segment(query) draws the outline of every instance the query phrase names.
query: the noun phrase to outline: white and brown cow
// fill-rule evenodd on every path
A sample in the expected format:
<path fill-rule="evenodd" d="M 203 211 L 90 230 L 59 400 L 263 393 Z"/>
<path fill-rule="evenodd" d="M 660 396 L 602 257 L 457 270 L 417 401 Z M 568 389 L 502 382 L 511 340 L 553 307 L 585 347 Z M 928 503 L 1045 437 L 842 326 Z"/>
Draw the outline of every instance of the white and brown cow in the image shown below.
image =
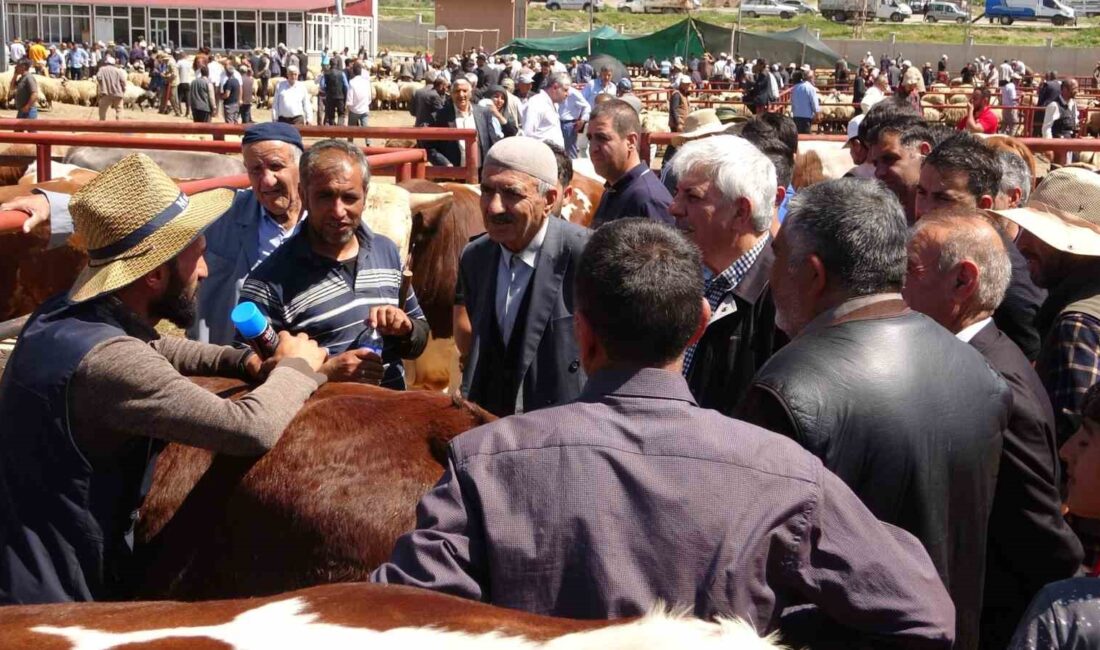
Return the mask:
<path fill-rule="evenodd" d="M 0 608 L 0 650 L 32 648 L 44 650 L 175 650 L 270 650 L 312 648 L 327 650 L 715 650 L 777 650 L 772 639 L 761 639 L 748 625 L 735 618 L 708 622 L 680 614 L 668 614 L 659 609 L 641 618 L 612 621 L 584 621 L 544 617 L 412 588 L 358 583 L 322 586 L 260 599 L 190 603 L 164 602 L 75 604 Z"/>

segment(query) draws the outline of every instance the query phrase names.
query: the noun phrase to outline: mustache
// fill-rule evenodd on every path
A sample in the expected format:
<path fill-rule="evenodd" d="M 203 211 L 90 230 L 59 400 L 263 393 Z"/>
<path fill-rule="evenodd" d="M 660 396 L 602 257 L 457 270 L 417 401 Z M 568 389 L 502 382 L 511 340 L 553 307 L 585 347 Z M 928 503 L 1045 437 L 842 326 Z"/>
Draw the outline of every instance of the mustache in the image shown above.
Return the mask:
<path fill-rule="evenodd" d="M 503 212 L 486 215 L 486 220 L 491 223 L 500 224 L 507 224 L 514 223 L 516 219 L 510 214 L 506 212 Z"/>

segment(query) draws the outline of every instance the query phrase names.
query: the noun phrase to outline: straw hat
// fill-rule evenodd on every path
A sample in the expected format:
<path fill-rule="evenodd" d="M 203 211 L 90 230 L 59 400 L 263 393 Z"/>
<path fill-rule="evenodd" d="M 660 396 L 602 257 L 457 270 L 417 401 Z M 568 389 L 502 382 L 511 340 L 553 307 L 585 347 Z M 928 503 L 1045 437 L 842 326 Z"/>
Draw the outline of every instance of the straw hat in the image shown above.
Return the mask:
<path fill-rule="evenodd" d="M 70 207 L 75 230 L 87 244 L 89 263 L 72 286 L 69 296 L 72 301 L 79 302 L 125 287 L 175 257 L 195 240 L 202 231 L 230 207 L 235 193 L 230 189 L 217 189 L 188 197 L 181 192 L 176 184 L 145 154 L 132 154 L 111 166 L 72 196 Z"/>
<path fill-rule="evenodd" d="M 732 134 L 738 132 L 741 124 L 725 124 L 719 118 L 715 109 L 699 109 L 689 114 L 684 121 L 683 131 L 673 135 L 672 141 L 674 146 L 679 147 L 686 142 L 712 135 L 723 134 Z"/>
<path fill-rule="evenodd" d="M 1065 167 L 1050 172 L 1037 187 L 1024 207 L 993 212 L 1016 223 L 1055 249 L 1077 255 L 1100 257 L 1100 175 L 1080 167 Z"/>

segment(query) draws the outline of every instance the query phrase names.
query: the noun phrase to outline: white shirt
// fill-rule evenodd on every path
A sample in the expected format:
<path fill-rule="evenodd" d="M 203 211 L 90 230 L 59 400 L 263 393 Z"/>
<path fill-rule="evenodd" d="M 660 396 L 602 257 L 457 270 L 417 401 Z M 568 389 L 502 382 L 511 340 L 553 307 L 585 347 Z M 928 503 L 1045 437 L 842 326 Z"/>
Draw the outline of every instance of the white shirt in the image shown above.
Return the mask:
<path fill-rule="evenodd" d="M 210 81 L 215 87 L 220 89 L 225 77 L 225 71 L 223 65 L 213 60 L 208 62 L 207 66 Z"/>
<path fill-rule="evenodd" d="M 456 117 L 455 122 L 455 128 L 464 129 L 472 129 L 476 130 L 476 125 L 472 106 L 471 104 L 467 113 L 463 114 L 459 113 L 457 107 L 455 110 Z M 459 166 L 465 166 L 466 162 L 466 140 L 459 140 L 458 142 L 460 153 L 460 161 Z"/>
<path fill-rule="evenodd" d="M 528 100 L 524 110 L 522 129 L 523 134 L 540 140 L 553 142 L 564 149 L 564 141 L 558 112 L 552 100 L 546 91 L 541 91 Z"/>
<path fill-rule="evenodd" d="M 588 121 L 590 114 L 591 106 L 580 91 L 571 87 L 566 98 L 559 106 L 559 117 L 562 122 L 581 120 Z"/>
<path fill-rule="evenodd" d="M 964 343 L 969 343 L 975 335 L 992 321 L 992 317 L 988 317 L 980 321 L 970 325 L 956 333 L 956 337 Z"/>
<path fill-rule="evenodd" d="M 885 99 L 885 94 L 876 86 L 871 86 L 866 92 L 860 104 L 863 113 L 867 113 L 873 106 L 884 99 Z"/>
<path fill-rule="evenodd" d="M 1013 71 L 1012 66 L 1006 62 L 999 65 L 999 74 L 1001 79 L 1009 79 Z"/>
<path fill-rule="evenodd" d="M 1015 107 L 1017 104 L 1017 91 L 1014 82 L 1010 82 L 1001 88 L 1001 105 L 1006 108 L 1011 107 Z"/>
<path fill-rule="evenodd" d="M 274 122 L 281 117 L 286 118 L 303 117 L 307 125 L 313 122 L 310 96 L 306 84 L 299 81 L 292 86 L 284 79 L 277 86 L 272 114 Z"/>
<path fill-rule="evenodd" d="M 369 108 L 371 101 L 372 86 L 368 75 L 361 74 L 350 80 L 348 93 L 346 104 L 350 112 L 360 115 L 365 115 L 369 113 Z"/>
<path fill-rule="evenodd" d="M 26 56 L 26 49 L 22 43 L 12 43 L 10 46 L 10 64 L 13 65 Z"/>
<path fill-rule="evenodd" d="M 521 252 L 514 254 L 502 246 L 497 272 L 497 287 L 495 299 L 496 316 L 505 346 L 511 337 L 515 324 L 516 316 L 536 267 L 538 259 L 548 228 L 549 219 L 555 217 L 547 217 L 531 242 Z"/>
<path fill-rule="evenodd" d="M 1061 113 L 1061 109 L 1057 102 L 1052 101 L 1045 107 L 1044 118 L 1041 132 L 1043 138 L 1053 138 L 1052 127 L 1054 122 L 1062 117 Z M 1078 109 L 1075 99 L 1071 99 L 1067 101 L 1068 112 L 1072 117 L 1074 125 L 1079 124 Z"/>
<path fill-rule="evenodd" d="M 190 84 L 194 79 L 193 58 L 189 56 L 181 59 L 176 63 L 178 74 L 179 84 Z"/>

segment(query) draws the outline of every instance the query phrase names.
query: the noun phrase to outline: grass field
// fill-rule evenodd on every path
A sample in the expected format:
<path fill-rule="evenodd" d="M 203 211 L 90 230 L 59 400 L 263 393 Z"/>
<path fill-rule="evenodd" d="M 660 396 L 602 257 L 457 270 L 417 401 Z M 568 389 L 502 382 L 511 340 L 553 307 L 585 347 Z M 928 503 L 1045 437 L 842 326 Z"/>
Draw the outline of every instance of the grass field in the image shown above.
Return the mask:
<path fill-rule="evenodd" d="M 1100 25 L 1093 19 L 1081 19 L 1082 29 L 1054 28 L 1050 24 L 1038 23 L 1034 26 L 1005 28 L 982 21 L 971 26 L 970 33 L 978 44 L 1010 44 L 1024 46 L 1045 45 L 1048 38 L 1054 38 L 1054 47 L 1100 47 Z M 870 40 L 883 40 L 896 32 L 898 42 L 964 43 L 967 32 L 966 26 L 950 24 L 914 24 L 870 23 L 865 27 L 864 38 Z M 772 18 L 745 19 L 742 24 L 744 30 L 765 32 L 787 30 L 803 24 L 812 30 L 820 30 L 821 38 L 852 38 L 852 26 L 837 23 L 818 17 L 801 16 L 791 20 Z M 645 34 L 668 26 L 683 19 L 682 15 L 647 14 L 641 15 L 606 10 L 595 14 L 596 26 L 607 25 L 628 34 Z M 553 23 L 558 31 L 575 32 L 587 30 L 587 14 L 581 11 L 549 11 L 538 5 L 530 5 L 528 12 L 528 28 L 549 29 Z M 429 0 L 380 0 L 380 12 L 383 19 L 412 19 L 419 13 L 424 15 L 425 22 L 434 22 L 434 4 Z M 699 20 L 728 27 L 736 24 L 736 12 L 703 10 L 693 13 Z"/>

